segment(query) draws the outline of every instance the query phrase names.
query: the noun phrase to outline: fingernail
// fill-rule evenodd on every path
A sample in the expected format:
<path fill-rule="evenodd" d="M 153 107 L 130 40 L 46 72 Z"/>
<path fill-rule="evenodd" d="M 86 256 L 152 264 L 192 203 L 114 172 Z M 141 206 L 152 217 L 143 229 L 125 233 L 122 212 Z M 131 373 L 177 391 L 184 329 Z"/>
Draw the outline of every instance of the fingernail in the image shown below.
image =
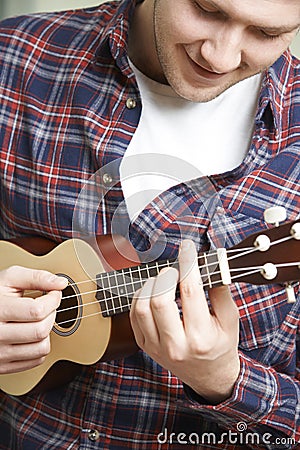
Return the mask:
<path fill-rule="evenodd" d="M 67 281 L 68 281 L 66 277 L 53 274 L 50 278 L 49 281 L 52 283 L 56 283 L 56 284 L 58 283 L 62 285 L 65 285 Z"/>

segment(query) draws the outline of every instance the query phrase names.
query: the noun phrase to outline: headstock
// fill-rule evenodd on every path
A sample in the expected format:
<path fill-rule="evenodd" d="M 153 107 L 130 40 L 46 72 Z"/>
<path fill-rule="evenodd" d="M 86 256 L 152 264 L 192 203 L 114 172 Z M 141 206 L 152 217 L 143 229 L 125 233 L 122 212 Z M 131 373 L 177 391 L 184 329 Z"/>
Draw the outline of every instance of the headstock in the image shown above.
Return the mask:
<path fill-rule="evenodd" d="M 255 234 L 250 236 L 240 243 L 227 251 L 227 255 L 232 281 L 244 282 L 259 285 L 270 283 L 279 283 L 284 284 L 287 288 L 288 296 L 290 301 L 294 301 L 294 297 L 291 288 L 291 282 L 295 281 L 300 279 L 300 221 L 289 222 L 279 226 L 278 221 L 274 220 L 277 226 Z M 266 213 L 264 217 L 274 219 L 273 215 L 274 211 L 270 214 Z M 280 218 L 283 217 L 282 210 Z"/>

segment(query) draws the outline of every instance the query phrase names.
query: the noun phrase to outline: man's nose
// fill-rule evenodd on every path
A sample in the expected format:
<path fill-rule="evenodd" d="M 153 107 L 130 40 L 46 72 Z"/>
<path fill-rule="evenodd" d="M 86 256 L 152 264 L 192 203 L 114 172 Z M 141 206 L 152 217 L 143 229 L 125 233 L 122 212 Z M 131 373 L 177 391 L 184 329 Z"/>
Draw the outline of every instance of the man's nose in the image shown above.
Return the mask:
<path fill-rule="evenodd" d="M 229 24 L 225 24 L 220 26 L 215 34 L 210 38 L 205 39 L 201 47 L 201 56 L 209 65 L 214 72 L 222 74 L 232 72 L 240 66 L 242 62 L 242 56 L 244 52 L 243 45 L 243 33 L 241 29 L 234 27 Z"/>

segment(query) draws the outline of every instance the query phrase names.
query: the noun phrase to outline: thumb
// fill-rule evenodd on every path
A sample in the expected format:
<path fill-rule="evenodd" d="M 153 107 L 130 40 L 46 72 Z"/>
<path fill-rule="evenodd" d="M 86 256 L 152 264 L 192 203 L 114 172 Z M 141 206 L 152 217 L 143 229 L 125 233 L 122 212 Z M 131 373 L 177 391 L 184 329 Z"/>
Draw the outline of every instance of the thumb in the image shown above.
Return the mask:
<path fill-rule="evenodd" d="M 44 270 L 31 269 L 19 266 L 12 266 L 0 272 L 0 285 L 8 287 L 22 290 L 29 289 L 37 289 L 46 291 L 59 290 L 66 288 L 68 281 L 66 277 L 56 275 Z"/>

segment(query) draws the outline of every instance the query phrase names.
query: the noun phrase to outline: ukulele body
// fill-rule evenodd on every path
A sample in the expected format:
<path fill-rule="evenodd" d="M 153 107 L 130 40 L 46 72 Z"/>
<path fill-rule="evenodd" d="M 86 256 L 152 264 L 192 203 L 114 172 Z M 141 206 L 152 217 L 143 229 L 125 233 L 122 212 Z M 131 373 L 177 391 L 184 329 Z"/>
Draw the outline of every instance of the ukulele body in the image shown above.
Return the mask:
<path fill-rule="evenodd" d="M 96 279 L 97 274 L 125 267 L 137 266 L 137 258 L 133 249 L 127 241 L 121 237 L 113 237 L 109 235 L 97 238 L 98 249 L 96 251 L 85 241 L 77 239 L 70 239 L 57 246 L 52 242 L 42 238 L 29 238 L 25 240 L 15 240 L 13 244 L 6 241 L 0 241 L 0 254 L 4 256 L 0 262 L 0 270 L 15 265 L 44 270 L 67 277 L 70 285 L 63 292 L 63 296 L 70 297 L 63 300 L 60 308 L 69 311 L 58 312 L 54 326 L 50 334 L 51 350 L 41 365 L 28 370 L 12 374 L 0 375 L 0 389 L 12 395 L 22 395 L 34 389 L 38 392 L 54 388 L 72 380 L 80 370 L 82 365 L 89 365 L 101 360 L 108 360 L 134 353 L 137 349 L 130 324 L 128 313 L 119 314 L 112 317 L 103 317 L 99 303 L 96 299 L 97 284 Z M 24 296 L 39 297 L 43 292 L 25 292 Z"/>
<path fill-rule="evenodd" d="M 50 334 L 51 344 L 51 353 L 46 357 L 45 362 L 36 368 L 14 374 L 0 375 L 0 388 L 11 395 L 21 395 L 30 391 L 34 388 L 43 391 L 60 385 L 72 379 L 81 365 L 92 364 L 100 360 L 104 361 L 126 356 L 135 352 L 137 348 L 130 325 L 128 313 L 130 309 L 133 293 L 143 285 L 145 279 L 157 275 L 162 267 L 173 266 L 175 260 L 169 260 L 140 264 L 135 251 L 129 242 L 120 236 L 100 236 L 91 245 L 82 240 L 74 239 L 65 242 L 56 247 L 54 243 L 42 238 L 31 238 L 13 243 L 0 240 L 0 254 L 5 255 L 0 262 L 0 270 L 16 264 L 35 269 L 44 269 L 54 273 L 66 276 L 69 280 L 69 286 L 63 292 L 62 306 L 58 310 L 54 327 Z M 238 282 L 251 283 L 257 285 L 276 283 L 287 287 L 287 301 L 294 301 L 292 282 L 300 279 L 300 221 L 294 221 L 250 235 L 239 244 L 227 250 L 223 248 L 198 254 L 198 264 L 205 288 Z M 37 297 L 43 293 L 36 293 Z"/>

